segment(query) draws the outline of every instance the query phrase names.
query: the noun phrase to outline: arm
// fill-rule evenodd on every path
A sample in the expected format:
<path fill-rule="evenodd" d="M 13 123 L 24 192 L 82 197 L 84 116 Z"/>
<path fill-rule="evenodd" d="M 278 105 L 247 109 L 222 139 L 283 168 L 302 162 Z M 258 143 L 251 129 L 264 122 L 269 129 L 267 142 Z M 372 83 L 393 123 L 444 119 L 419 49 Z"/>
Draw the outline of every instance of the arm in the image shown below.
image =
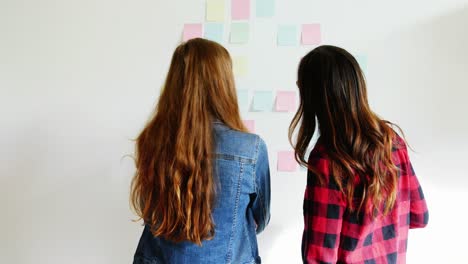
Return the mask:
<path fill-rule="evenodd" d="M 263 231 L 266 226 L 269 222 L 270 218 L 270 174 L 269 167 L 268 154 L 266 146 L 263 140 L 259 138 L 258 148 L 257 155 L 257 159 L 255 167 L 255 186 L 256 196 L 252 204 L 252 209 L 253 213 L 257 226 L 256 230 L 257 234 Z"/>
<path fill-rule="evenodd" d="M 310 171 L 308 173 L 308 180 L 304 200 L 304 229 L 302 245 L 302 253 L 304 263 L 336 263 L 338 256 L 338 249 L 340 242 L 343 215 L 346 207 L 346 203 L 342 193 L 328 174 L 328 161 L 323 159 L 317 159 L 311 163 L 317 172 L 325 176 L 325 180 L 323 186 L 318 182 L 317 175 Z"/>
<path fill-rule="evenodd" d="M 410 228 L 421 228 L 425 227 L 428 223 L 429 213 L 428 215 L 428 210 L 424 196 L 424 194 L 419 182 L 415 174 L 413 167 L 411 163 L 408 158 L 408 165 L 410 169 L 409 171 L 410 183 Z"/>

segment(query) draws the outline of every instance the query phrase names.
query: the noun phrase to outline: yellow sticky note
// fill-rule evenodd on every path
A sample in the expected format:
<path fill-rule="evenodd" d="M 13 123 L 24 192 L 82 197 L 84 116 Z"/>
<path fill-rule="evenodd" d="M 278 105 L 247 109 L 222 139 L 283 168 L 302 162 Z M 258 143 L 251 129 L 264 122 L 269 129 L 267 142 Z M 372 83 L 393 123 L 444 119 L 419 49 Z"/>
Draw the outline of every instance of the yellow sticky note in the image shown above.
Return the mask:
<path fill-rule="evenodd" d="M 233 60 L 233 71 L 235 76 L 238 77 L 242 77 L 248 74 L 248 61 L 247 57 L 234 57 Z"/>
<path fill-rule="evenodd" d="M 225 19 L 225 0 L 207 0 L 206 13 L 206 20 L 209 21 L 213 21 L 217 22 L 226 20 Z"/>

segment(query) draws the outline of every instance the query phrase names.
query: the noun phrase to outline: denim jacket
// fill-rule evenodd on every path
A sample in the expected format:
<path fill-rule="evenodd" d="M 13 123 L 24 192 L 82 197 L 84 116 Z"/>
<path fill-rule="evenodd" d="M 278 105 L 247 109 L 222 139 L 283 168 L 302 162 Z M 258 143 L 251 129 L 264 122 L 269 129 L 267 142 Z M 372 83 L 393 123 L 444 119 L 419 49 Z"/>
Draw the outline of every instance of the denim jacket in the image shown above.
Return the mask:
<path fill-rule="evenodd" d="M 214 167 L 216 180 L 218 184 L 215 207 L 212 212 L 215 226 L 215 233 L 212 240 L 203 241 L 201 246 L 188 242 L 174 243 L 158 237 L 153 237 L 147 225 L 145 227 L 134 257 L 134 264 L 211 264 L 232 263 L 236 264 L 261 263 L 258 251 L 256 234 L 262 232 L 270 220 L 270 175 L 267 149 L 263 140 L 257 135 L 235 131 L 219 122 L 214 122 L 214 134 L 216 145 L 215 163 Z"/>

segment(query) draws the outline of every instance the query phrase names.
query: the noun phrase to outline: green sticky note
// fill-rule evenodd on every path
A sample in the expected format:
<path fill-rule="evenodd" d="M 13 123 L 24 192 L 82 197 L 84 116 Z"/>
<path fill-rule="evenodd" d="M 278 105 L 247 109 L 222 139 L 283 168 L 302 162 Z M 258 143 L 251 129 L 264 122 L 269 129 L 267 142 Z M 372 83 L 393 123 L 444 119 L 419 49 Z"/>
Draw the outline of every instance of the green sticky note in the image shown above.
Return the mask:
<path fill-rule="evenodd" d="M 275 0 L 257 0 L 256 3 L 256 13 L 257 17 L 273 17 L 275 12 Z"/>
<path fill-rule="evenodd" d="M 280 25 L 278 28 L 277 42 L 279 46 L 294 46 L 298 45 L 298 29 L 296 25 Z"/>
<path fill-rule="evenodd" d="M 254 95 L 253 108 L 254 111 L 271 111 L 272 109 L 273 93 L 270 91 L 256 91 Z"/>
<path fill-rule="evenodd" d="M 248 43 L 250 35 L 250 27 L 248 23 L 232 23 L 231 25 L 231 29 L 230 42 L 236 44 L 243 44 Z"/>
<path fill-rule="evenodd" d="M 242 111 L 247 111 L 249 107 L 249 94 L 248 90 L 238 90 L 237 93 L 239 108 Z"/>
<path fill-rule="evenodd" d="M 222 23 L 207 23 L 206 25 L 205 23 L 204 33 L 204 37 L 209 40 L 215 41 L 219 43 L 220 43 L 223 41 L 224 29 L 224 24 Z"/>
<path fill-rule="evenodd" d="M 224 21 L 225 19 L 225 0 L 207 0 L 206 13 L 206 20 L 209 21 Z"/>

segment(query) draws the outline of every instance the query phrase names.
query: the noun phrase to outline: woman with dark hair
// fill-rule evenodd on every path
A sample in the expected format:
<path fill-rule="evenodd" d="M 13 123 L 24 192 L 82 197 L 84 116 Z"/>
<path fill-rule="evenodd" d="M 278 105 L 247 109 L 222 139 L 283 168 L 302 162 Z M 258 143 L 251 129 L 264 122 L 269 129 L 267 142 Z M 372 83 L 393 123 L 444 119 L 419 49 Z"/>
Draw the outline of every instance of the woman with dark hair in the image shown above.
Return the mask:
<path fill-rule="evenodd" d="M 308 178 L 304 201 L 304 229 L 302 245 L 302 254 L 304 263 L 405 263 L 408 229 L 424 227 L 428 221 L 428 213 L 423 193 L 409 159 L 405 142 L 392 128 L 397 126 L 378 117 L 369 107 L 364 76 L 355 58 L 345 50 L 332 46 L 322 46 L 313 50 L 302 59 L 299 66 L 297 83 L 300 93 L 300 106 L 291 124 L 289 134 L 298 162 L 308 167 Z M 319 133 L 319 138 L 307 160 L 306 152 L 315 133 Z M 297 138 L 293 143 L 293 137 L 298 126 Z"/>
<path fill-rule="evenodd" d="M 155 112 L 136 140 L 136 170 L 131 189 L 131 204 L 145 225 L 134 259 L 135 264 L 153 264 L 168 263 L 172 264 L 223 263 L 260 263 L 256 235 L 264 229 L 270 218 L 270 179 L 268 157 L 265 143 L 259 136 L 248 133 L 240 117 L 230 55 L 226 49 L 217 43 L 202 39 L 193 39 L 177 47 Z"/>

